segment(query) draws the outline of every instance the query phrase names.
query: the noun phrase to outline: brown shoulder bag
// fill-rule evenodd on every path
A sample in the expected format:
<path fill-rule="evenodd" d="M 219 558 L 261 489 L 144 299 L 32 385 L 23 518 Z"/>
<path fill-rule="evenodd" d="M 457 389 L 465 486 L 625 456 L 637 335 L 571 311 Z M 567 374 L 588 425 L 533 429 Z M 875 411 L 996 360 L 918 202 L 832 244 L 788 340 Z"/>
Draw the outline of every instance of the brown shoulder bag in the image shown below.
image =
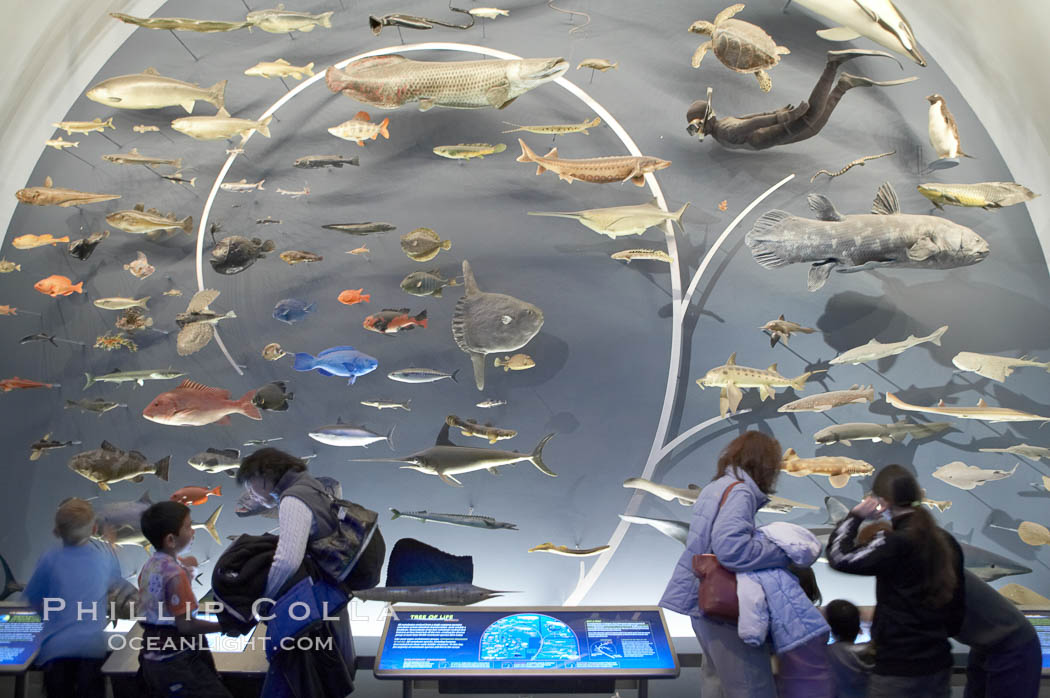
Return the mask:
<path fill-rule="evenodd" d="M 720 620 L 736 623 L 739 617 L 739 610 L 736 575 L 723 567 L 714 554 L 693 555 L 692 564 L 694 573 L 700 580 L 698 599 L 699 609 L 707 616 Z M 743 481 L 736 481 L 725 489 L 712 523 L 712 535 L 717 517 L 730 491 Z"/>

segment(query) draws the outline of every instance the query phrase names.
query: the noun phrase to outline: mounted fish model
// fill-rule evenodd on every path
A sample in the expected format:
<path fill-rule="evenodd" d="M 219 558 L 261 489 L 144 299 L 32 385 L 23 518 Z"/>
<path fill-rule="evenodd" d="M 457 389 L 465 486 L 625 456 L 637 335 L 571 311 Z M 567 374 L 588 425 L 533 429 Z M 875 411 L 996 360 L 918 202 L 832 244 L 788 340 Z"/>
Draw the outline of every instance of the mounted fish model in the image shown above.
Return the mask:
<path fill-rule="evenodd" d="M 810 458 L 802 458 L 790 447 L 784 454 L 780 469 L 789 475 L 796 477 L 804 477 L 808 475 L 819 475 L 828 476 L 830 485 L 839 490 L 847 485 L 851 477 L 863 477 L 871 475 L 875 469 L 873 465 L 862 460 L 854 459 L 842 456 L 821 456 Z"/>
<path fill-rule="evenodd" d="M 426 111 L 435 106 L 466 109 L 495 108 L 502 109 L 526 92 L 563 75 L 570 65 L 562 58 L 460 61 L 454 62 L 414 61 L 399 55 L 386 55 L 360 59 L 341 70 L 333 66 L 326 71 L 326 83 L 331 90 L 383 109 L 395 109 L 411 102 L 418 102 L 420 111 Z"/>
<path fill-rule="evenodd" d="M 631 181 L 637 186 L 645 186 L 645 175 L 668 167 L 673 163 L 659 158 L 648 156 L 610 156 L 576 159 L 564 159 L 559 157 L 557 147 L 552 148 L 545 156 L 540 156 L 531 150 L 520 137 L 518 141 L 523 153 L 517 158 L 516 162 L 533 163 L 537 165 L 537 177 L 548 170 L 557 175 L 559 179 L 570 183 L 577 180 L 598 184 Z"/>
<path fill-rule="evenodd" d="M 901 213 L 896 193 L 888 182 L 880 186 L 870 214 L 841 215 L 825 195 L 811 194 L 808 198 L 810 207 L 817 212 L 817 220 L 801 218 L 780 210 L 770 211 L 758 219 L 745 239 L 756 261 L 766 268 L 776 268 L 794 263 L 811 262 L 808 291 L 817 291 L 825 285 L 833 268 L 839 265 L 838 272 L 847 273 L 890 267 L 933 269 L 948 269 L 972 265 L 984 260 L 989 254 L 989 244 L 971 229 L 934 216 Z"/>
<path fill-rule="evenodd" d="M 191 299 L 185 312 L 176 315 L 176 324 L 180 328 L 176 340 L 177 352 L 181 357 L 195 353 L 210 343 L 214 337 L 216 324 L 223 319 L 232 319 L 237 317 L 233 309 L 223 314 L 218 314 L 210 309 L 210 303 L 215 301 L 221 292 L 213 289 L 206 289 L 196 293 Z"/>
<path fill-rule="evenodd" d="M 806 382 L 816 371 L 804 373 L 796 378 L 788 378 L 779 374 L 775 363 L 765 370 L 737 365 L 735 351 L 725 364 L 710 370 L 703 378 L 695 380 L 701 389 L 708 387 L 720 387 L 720 413 L 723 418 L 729 413 L 735 413 L 743 396 L 741 388 L 759 388 L 762 402 L 774 396 L 776 388 L 792 387 L 797 391 L 803 391 Z"/>
<path fill-rule="evenodd" d="M 85 96 L 93 101 L 104 105 L 122 109 L 158 109 L 177 105 L 183 107 L 187 113 L 192 113 L 196 101 L 203 101 L 211 104 L 218 109 L 225 108 L 224 95 L 227 81 L 223 80 L 208 88 L 201 88 L 199 85 L 160 75 L 154 68 L 150 67 L 138 74 L 126 75 L 106 79 L 87 90 Z"/>
<path fill-rule="evenodd" d="M 891 0 L 793 0 L 800 5 L 842 26 L 838 26 L 816 32 L 822 38 L 832 41 L 849 41 L 863 36 L 895 52 L 908 57 L 921 66 L 927 66 L 926 60 L 918 49 L 916 39 L 910 25 Z"/>
<path fill-rule="evenodd" d="M 657 200 L 654 198 L 647 203 L 628 206 L 619 206 L 570 212 L 539 212 L 529 211 L 527 215 L 568 218 L 576 220 L 586 227 L 598 233 L 614 239 L 618 237 L 643 234 L 647 229 L 661 224 L 669 220 L 675 222 L 681 229 L 681 218 L 689 204 L 688 202 L 675 212 L 666 211 L 658 205 Z"/>
<path fill-rule="evenodd" d="M 43 186 L 28 187 L 20 189 L 15 193 L 16 198 L 23 203 L 40 206 L 54 205 L 61 207 L 79 206 L 94 203 L 98 203 L 121 198 L 121 195 L 86 192 L 54 186 L 52 177 L 46 176 Z"/>
<path fill-rule="evenodd" d="M 851 364 L 856 365 L 901 354 L 911 348 L 924 343 L 931 343 L 937 346 L 941 346 L 941 338 L 949 328 L 946 324 L 927 336 L 919 337 L 912 335 L 902 341 L 887 343 L 883 343 L 873 339 L 861 346 L 850 349 L 829 361 L 831 365 Z"/>
<path fill-rule="evenodd" d="M 536 306 L 508 295 L 480 291 L 468 261 L 464 260 L 462 265 L 464 281 L 465 295 L 458 301 L 453 315 L 452 330 L 453 337 L 460 349 L 471 356 L 476 384 L 479 391 L 484 389 L 486 356 L 493 353 L 510 352 L 524 347 L 541 329 L 544 319 L 543 312 Z"/>

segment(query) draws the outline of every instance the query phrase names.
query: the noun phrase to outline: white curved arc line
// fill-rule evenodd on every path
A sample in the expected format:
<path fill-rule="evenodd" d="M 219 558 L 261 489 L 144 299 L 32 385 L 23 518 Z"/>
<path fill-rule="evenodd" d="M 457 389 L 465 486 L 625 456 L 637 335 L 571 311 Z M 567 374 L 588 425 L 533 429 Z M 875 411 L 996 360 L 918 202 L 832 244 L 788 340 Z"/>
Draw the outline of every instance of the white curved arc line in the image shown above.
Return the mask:
<path fill-rule="evenodd" d="M 336 63 L 335 67 L 342 69 L 352 62 L 374 56 L 429 50 L 444 50 L 476 53 L 505 60 L 517 60 L 522 57 L 507 52 L 476 45 L 451 42 L 426 42 L 378 49 L 360 54 Z M 617 120 L 602 106 L 580 88 L 562 77 L 552 82 L 562 87 L 582 101 L 607 123 L 632 155 L 641 156 L 641 151 Z M 232 153 L 222 167 L 205 202 L 199 225 L 196 250 L 196 266 L 198 290 L 204 290 L 203 273 L 203 249 L 204 233 L 214 200 L 222 182 L 239 153 Z M 676 244 L 671 224 L 668 220 L 664 226 L 668 253 L 672 258 L 671 273 L 672 300 L 676 305 L 681 296 L 681 276 Z M 259 121 L 273 114 L 282 106 L 308 87 L 324 78 L 324 72 L 318 72 L 285 94 L 259 116 Z M 661 208 L 667 212 L 666 201 L 654 174 L 645 174 L 645 180 Z M 214 340 L 239 375 L 243 373 L 228 351 L 216 328 Z M 672 332 L 672 358 L 679 343 L 676 334 L 681 323 L 675 320 Z M 242 139 L 242 148 L 255 133 L 253 129 Z"/>
<path fill-rule="evenodd" d="M 733 219 L 705 256 L 693 278 L 686 295 L 679 302 L 673 302 L 671 358 L 663 408 L 648 459 L 640 477 L 649 480 L 657 466 L 673 447 L 663 446 L 678 387 L 678 375 L 681 364 L 681 334 L 685 312 L 703 275 L 721 246 L 743 219 L 762 201 L 796 176 L 792 173 L 768 189 Z M 609 546 L 592 565 L 585 579 L 581 581 L 565 600 L 565 606 L 579 605 L 601 575 L 621 543 L 629 524 L 621 520 L 609 540 Z M 634 514 L 640 505 L 642 493 L 637 491 L 630 499 L 625 513 Z M 718 417 L 691 428 L 689 436 L 722 419 Z M 676 445 L 685 440 L 685 435 L 681 435 L 672 443 Z"/>
<path fill-rule="evenodd" d="M 702 431 L 715 422 L 711 420 L 706 420 L 684 432 L 663 447 L 658 454 L 660 459 L 658 463 L 680 445 L 696 434 Z M 731 417 L 738 417 L 753 411 L 749 408 L 747 409 L 739 410 L 731 415 Z"/>

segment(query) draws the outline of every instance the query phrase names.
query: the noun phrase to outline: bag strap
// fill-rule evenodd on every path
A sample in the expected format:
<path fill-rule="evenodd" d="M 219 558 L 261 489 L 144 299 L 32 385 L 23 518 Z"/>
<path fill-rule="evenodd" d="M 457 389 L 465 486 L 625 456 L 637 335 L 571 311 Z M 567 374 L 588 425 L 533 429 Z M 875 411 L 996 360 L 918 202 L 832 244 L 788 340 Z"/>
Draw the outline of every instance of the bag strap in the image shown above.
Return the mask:
<path fill-rule="evenodd" d="M 713 534 L 714 526 L 717 520 L 717 517 L 729 494 L 732 489 L 744 481 L 738 480 L 730 484 L 724 491 L 719 503 L 719 505 L 715 515 L 712 519 L 711 526 L 711 533 Z M 713 552 L 713 545 L 712 550 Z"/>

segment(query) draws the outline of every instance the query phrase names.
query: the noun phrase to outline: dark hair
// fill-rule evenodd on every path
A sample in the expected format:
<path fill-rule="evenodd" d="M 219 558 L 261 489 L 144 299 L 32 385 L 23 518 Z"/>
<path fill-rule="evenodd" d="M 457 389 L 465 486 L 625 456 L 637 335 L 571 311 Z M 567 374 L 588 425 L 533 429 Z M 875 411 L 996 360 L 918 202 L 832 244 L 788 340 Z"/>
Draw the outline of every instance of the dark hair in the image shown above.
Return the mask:
<path fill-rule="evenodd" d="M 859 609 L 851 602 L 839 598 L 830 602 L 825 608 L 825 617 L 831 629 L 834 639 L 854 643 L 860 632 L 860 620 Z"/>
<path fill-rule="evenodd" d="M 740 468 L 747 473 L 764 494 L 773 494 L 776 480 L 779 474 L 782 460 L 780 443 L 774 438 L 759 431 L 747 431 L 729 443 L 719 456 L 716 474 L 712 480 L 725 476 L 729 468 L 733 466 Z"/>
<path fill-rule="evenodd" d="M 156 550 L 163 550 L 164 540 L 169 533 L 177 536 L 185 520 L 190 514 L 189 507 L 181 503 L 169 500 L 155 503 L 145 510 L 140 518 L 140 526 L 145 537 Z"/>
<path fill-rule="evenodd" d="M 899 508 L 910 508 L 909 525 L 902 532 L 912 545 L 919 563 L 923 579 L 922 588 L 924 601 L 935 608 L 942 607 L 952 599 L 961 580 L 957 576 L 955 551 L 949 539 L 949 535 L 938 526 L 932 516 L 921 504 L 923 492 L 917 479 L 904 467 L 895 464 L 886 466 L 876 474 L 872 488 L 872 493 Z"/>
<path fill-rule="evenodd" d="M 822 597 L 815 575 L 811 567 L 804 567 L 793 563 L 788 565 L 787 570 L 797 578 L 800 586 L 806 595 L 814 605 L 821 605 Z"/>
<path fill-rule="evenodd" d="M 276 448 L 268 447 L 257 450 L 246 457 L 239 466 L 236 476 L 237 483 L 242 485 L 250 479 L 256 476 L 262 476 L 264 480 L 275 483 L 279 481 L 287 471 L 301 472 L 307 469 L 305 462 L 298 458 Z"/>

